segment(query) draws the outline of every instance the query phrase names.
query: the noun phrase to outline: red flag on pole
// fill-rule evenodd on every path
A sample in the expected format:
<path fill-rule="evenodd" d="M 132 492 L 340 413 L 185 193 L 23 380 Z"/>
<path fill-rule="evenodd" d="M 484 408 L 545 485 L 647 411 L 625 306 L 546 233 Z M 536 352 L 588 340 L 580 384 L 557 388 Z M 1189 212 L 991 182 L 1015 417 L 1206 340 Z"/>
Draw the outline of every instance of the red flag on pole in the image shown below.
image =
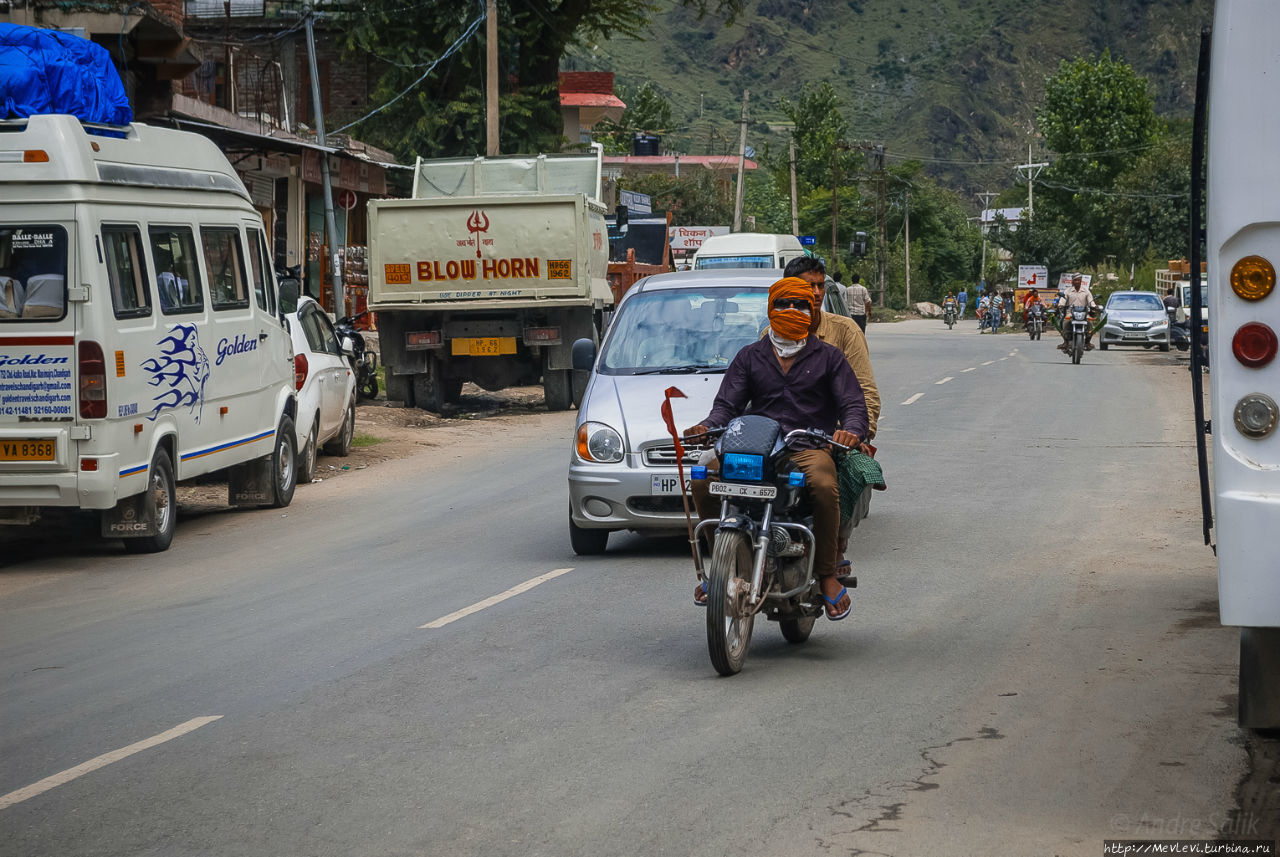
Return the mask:
<path fill-rule="evenodd" d="M 665 424 L 674 442 L 682 499 L 688 530 L 688 537 L 695 564 L 695 570 L 699 581 L 703 578 L 701 559 L 695 541 L 692 520 L 689 508 L 687 488 L 683 468 L 684 449 L 677 429 L 675 425 L 671 402 L 672 398 L 688 398 L 678 387 L 673 386 L 665 389 L 664 400 L 660 411 Z"/>

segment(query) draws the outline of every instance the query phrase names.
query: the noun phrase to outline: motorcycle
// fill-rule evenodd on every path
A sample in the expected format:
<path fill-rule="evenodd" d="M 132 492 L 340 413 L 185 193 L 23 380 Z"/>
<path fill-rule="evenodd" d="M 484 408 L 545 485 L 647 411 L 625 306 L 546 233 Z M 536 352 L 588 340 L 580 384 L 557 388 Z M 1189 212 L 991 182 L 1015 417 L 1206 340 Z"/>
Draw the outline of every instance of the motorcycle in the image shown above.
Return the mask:
<path fill-rule="evenodd" d="M 806 437 L 845 451 L 849 450 L 818 429 L 799 429 L 784 434 L 778 422 L 756 414 L 732 419 L 727 428 L 708 431 L 707 437 L 718 436 L 715 447 L 721 470 L 717 474 L 700 465 L 690 469 L 693 480 L 710 479 L 709 493 L 722 499 L 721 517 L 699 522 L 694 537 L 706 571 L 707 604 L 706 627 L 710 659 L 717 672 L 726 676 L 737 674 L 745 663 L 756 615 L 778 622 L 784 639 L 797 645 L 808 640 L 816 619 L 825 612 L 821 589 L 813 570 L 816 544 L 803 471 L 790 469 L 791 443 Z M 714 529 L 711 557 L 706 557 L 703 532 Z M 856 577 L 848 575 L 837 578 L 845 588 L 856 588 Z"/>
<path fill-rule="evenodd" d="M 349 356 L 356 376 L 356 390 L 359 397 L 370 399 L 376 398 L 379 388 L 376 374 L 377 364 L 377 354 L 367 349 L 364 338 L 355 326 L 355 322 L 367 314 L 366 310 L 354 316 L 340 318 L 335 324 L 335 331 L 339 339 L 342 351 Z"/>
<path fill-rule="evenodd" d="M 1067 340 L 1067 350 L 1073 364 L 1080 364 L 1088 338 L 1088 328 L 1090 321 L 1089 312 L 1086 307 L 1075 306 L 1068 309 L 1065 323 L 1069 325 L 1069 332 Z"/>
<path fill-rule="evenodd" d="M 1045 311 L 1043 306 L 1038 303 L 1033 303 L 1028 308 L 1026 314 L 1026 327 L 1030 340 L 1035 341 L 1041 339 L 1045 323 Z"/>
<path fill-rule="evenodd" d="M 956 321 L 956 313 L 954 308 L 950 306 L 944 307 L 944 314 L 943 319 L 949 329 L 952 329 Z"/>

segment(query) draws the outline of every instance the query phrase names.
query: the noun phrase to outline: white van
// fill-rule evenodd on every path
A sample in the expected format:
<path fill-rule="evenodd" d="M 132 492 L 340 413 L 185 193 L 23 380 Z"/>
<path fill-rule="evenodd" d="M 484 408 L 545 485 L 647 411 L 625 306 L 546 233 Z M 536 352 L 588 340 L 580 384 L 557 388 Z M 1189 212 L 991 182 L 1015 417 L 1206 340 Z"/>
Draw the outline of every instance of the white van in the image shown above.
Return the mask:
<path fill-rule="evenodd" d="M 263 224 L 229 161 L 210 140 L 196 134 L 145 126 L 87 126 L 71 116 L 46 115 L 0 122 L 0 524 L 29 524 L 52 507 L 102 510 L 102 535 L 123 538 L 126 549 L 137 552 L 165 551 L 172 539 L 176 517 L 175 482 L 228 468 L 231 504 L 288 506 L 296 481 L 294 366 L 290 336 L 279 315 Z"/>
<path fill-rule="evenodd" d="M 706 239 L 695 253 L 693 264 L 693 270 L 737 268 L 783 269 L 791 260 L 805 255 L 805 251 L 798 238 L 792 235 L 749 233 L 735 233 L 724 235 L 714 235 Z"/>

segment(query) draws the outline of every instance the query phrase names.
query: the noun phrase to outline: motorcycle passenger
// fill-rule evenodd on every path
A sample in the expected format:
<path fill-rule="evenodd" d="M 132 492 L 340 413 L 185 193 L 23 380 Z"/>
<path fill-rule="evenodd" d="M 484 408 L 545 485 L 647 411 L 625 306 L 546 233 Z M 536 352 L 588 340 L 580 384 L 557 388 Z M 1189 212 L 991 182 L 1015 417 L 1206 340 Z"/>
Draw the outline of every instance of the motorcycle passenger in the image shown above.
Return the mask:
<path fill-rule="evenodd" d="M 990 304 L 990 296 L 984 292 L 979 298 L 976 308 L 975 314 L 978 320 L 980 331 L 983 329 L 985 316 Z"/>
<path fill-rule="evenodd" d="M 1089 289 L 1083 286 L 1082 274 L 1073 274 L 1071 287 L 1061 294 L 1059 304 L 1061 311 L 1060 316 L 1063 341 L 1058 348 L 1064 352 L 1069 354 L 1071 329 L 1070 322 L 1070 310 L 1074 307 L 1085 307 L 1092 313 L 1098 308 L 1095 300 Z M 1093 346 L 1091 342 L 1093 332 L 1092 328 L 1086 326 L 1086 350 L 1092 350 Z"/>
<path fill-rule="evenodd" d="M 813 285 L 801 278 L 785 277 L 772 285 L 769 294 L 769 330 L 765 338 L 741 349 L 728 366 L 711 411 L 701 423 L 685 430 L 685 436 L 704 434 L 709 426 L 725 426 L 735 417 L 753 413 L 776 420 L 784 433 L 797 429 L 818 428 L 829 434 L 837 443 L 857 447 L 869 429 L 865 395 L 847 359 L 835 346 L 822 342 L 816 334 L 823 315 L 815 304 Z M 824 597 L 828 619 L 845 619 L 853 604 L 836 577 L 836 547 L 840 515 L 836 466 L 830 450 L 809 442 L 809 447 L 794 450 L 792 464 L 804 472 L 813 510 L 815 547 L 814 568 Z M 719 519 L 720 501 L 710 495 L 706 479 L 692 482 L 693 499 L 701 520 Z M 706 592 L 700 581 L 694 599 L 705 604 Z M 710 469 L 719 466 L 712 458 Z"/>
<path fill-rule="evenodd" d="M 822 313 L 816 334 L 820 341 L 836 346 L 845 356 L 863 391 L 868 417 L 868 427 L 863 439 L 868 443 L 875 437 L 881 406 L 881 401 L 871 365 L 866 339 L 861 327 L 851 319 L 831 313 Z M 803 279 L 813 285 L 815 306 L 822 307 L 825 294 L 825 265 L 819 258 L 799 257 L 788 262 L 783 276 Z M 848 566 L 845 554 L 855 521 L 852 515 L 841 527 L 837 541 L 838 566 Z"/>

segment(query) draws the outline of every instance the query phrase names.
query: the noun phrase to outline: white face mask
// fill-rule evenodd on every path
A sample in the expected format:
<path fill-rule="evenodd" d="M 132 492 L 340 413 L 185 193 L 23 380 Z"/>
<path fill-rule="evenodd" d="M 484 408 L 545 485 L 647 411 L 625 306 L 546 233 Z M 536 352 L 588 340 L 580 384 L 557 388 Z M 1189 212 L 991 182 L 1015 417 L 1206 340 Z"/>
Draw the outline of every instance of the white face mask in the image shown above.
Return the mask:
<path fill-rule="evenodd" d="M 776 352 L 783 358 L 794 356 L 804 347 L 807 339 L 796 341 L 785 339 L 779 336 L 770 328 L 768 333 L 772 344 Z"/>

